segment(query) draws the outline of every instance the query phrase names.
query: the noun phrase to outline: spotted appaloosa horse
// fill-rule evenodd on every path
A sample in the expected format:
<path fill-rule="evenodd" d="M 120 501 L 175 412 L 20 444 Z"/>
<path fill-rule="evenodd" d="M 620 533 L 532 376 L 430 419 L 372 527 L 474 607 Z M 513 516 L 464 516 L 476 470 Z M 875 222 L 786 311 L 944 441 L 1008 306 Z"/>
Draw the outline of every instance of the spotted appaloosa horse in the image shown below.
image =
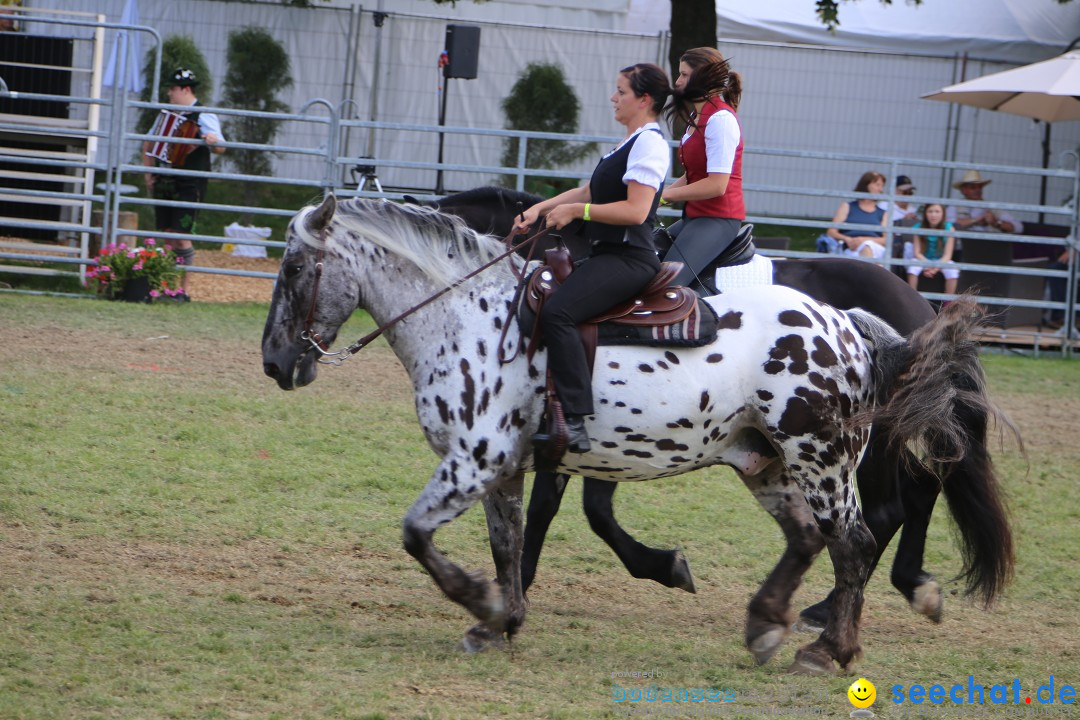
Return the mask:
<path fill-rule="evenodd" d="M 965 339 L 974 321 L 974 304 L 959 301 L 907 342 L 874 316 L 856 311 L 845 314 L 789 289 L 765 286 L 709 299 L 722 321 L 718 343 L 698 348 L 605 347 L 598 349 L 594 377 L 597 412 L 586 420 L 593 451 L 565 457 L 560 470 L 610 480 L 650 480 L 716 464 L 729 464 L 764 507 L 780 524 L 789 543 L 778 564 L 749 605 L 745 641 L 758 661 L 768 661 L 789 631 L 791 595 L 818 552 L 827 545 L 835 572 L 835 595 L 824 632 L 797 653 L 793 669 L 815 673 L 848 666 L 861 652 L 858 635 L 864 583 L 876 549 L 854 495 L 853 476 L 875 413 L 887 414 L 897 442 L 921 441 L 931 448 L 960 448 L 962 431 L 947 402 L 958 367 L 978 362 L 974 345 Z M 516 319 L 506 319 L 517 278 L 501 263 L 384 331 L 413 384 L 419 422 L 440 463 L 404 519 L 403 543 L 448 597 L 464 606 L 481 622 L 467 636 L 483 642 L 514 634 L 523 623 L 526 609 L 520 578 L 523 473 L 532 467 L 531 437 L 542 415 L 544 353 L 500 363 L 501 330 L 510 321 L 505 350 L 520 344 Z M 380 326 L 458 281 L 503 247 L 496 239 L 476 234 L 459 220 L 428 209 L 358 199 L 339 205 L 329 195 L 321 206 L 302 209 L 289 225 L 287 246 L 263 336 L 264 371 L 286 390 L 313 382 L 318 358 L 356 307 L 366 309 Z M 484 501 L 497 577 L 494 585 L 452 563 L 433 546 L 433 533 L 480 500 Z"/>
<path fill-rule="evenodd" d="M 907 448 L 891 445 L 878 424 L 871 435 L 856 474 L 865 518 L 878 547 L 871 571 L 902 524 L 903 528 L 891 570 L 891 581 L 915 611 L 939 622 L 944 598 L 936 578 L 922 567 L 926 535 L 941 483 Z M 956 395 L 956 412 L 965 428 L 966 448 L 940 470 L 951 479 L 944 487 L 958 529 L 967 591 L 989 603 L 1002 588 L 1012 569 L 1013 553 L 1004 505 L 986 443 L 989 417 L 980 403 L 966 404 L 967 392 Z M 790 287 L 838 309 L 862 308 L 881 318 L 906 337 L 932 320 L 935 314 L 929 303 L 905 282 L 875 263 L 825 256 L 811 259 L 786 260 L 774 263 L 774 284 Z M 617 485 L 585 476 L 583 505 L 591 527 L 613 550 L 634 577 L 651 579 L 669 587 L 695 590 L 690 569 L 682 552 L 645 546 L 624 531 L 615 518 L 612 502 Z M 472 229 L 505 237 L 517 213 L 541 200 L 538 196 L 498 187 L 481 187 L 439 199 L 431 205 L 462 218 Z M 523 584 L 526 590 L 532 584 L 547 529 L 558 510 L 569 477 L 564 473 L 537 472 L 528 508 L 523 561 Z M 824 627 L 832 595 L 800 613 L 807 627 Z M 576 231 L 576 222 L 559 232 L 575 257 L 587 251 L 589 242 Z M 980 366 L 971 366 L 972 375 L 954 378 L 957 387 L 981 388 L 983 380 Z"/>

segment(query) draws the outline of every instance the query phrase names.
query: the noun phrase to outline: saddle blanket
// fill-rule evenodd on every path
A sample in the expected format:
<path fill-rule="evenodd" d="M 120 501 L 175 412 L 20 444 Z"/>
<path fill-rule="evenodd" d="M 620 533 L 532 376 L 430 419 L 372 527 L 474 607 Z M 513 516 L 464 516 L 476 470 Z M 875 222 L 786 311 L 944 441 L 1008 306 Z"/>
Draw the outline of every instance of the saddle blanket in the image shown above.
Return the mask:
<path fill-rule="evenodd" d="M 755 254 L 750 261 L 738 265 L 721 267 L 716 270 L 715 277 L 715 286 L 721 293 L 745 287 L 773 284 L 773 264 L 771 259 L 759 254 Z"/>

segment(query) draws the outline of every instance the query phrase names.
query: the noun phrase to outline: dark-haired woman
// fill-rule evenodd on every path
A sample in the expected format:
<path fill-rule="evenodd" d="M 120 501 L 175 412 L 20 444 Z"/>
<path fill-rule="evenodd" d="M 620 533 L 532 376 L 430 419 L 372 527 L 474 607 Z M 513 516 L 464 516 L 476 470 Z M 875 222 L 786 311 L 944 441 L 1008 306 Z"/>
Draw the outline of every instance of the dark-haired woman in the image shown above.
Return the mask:
<path fill-rule="evenodd" d="M 683 262 L 685 266 L 674 282 L 689 286 L 713 259 L 730 246 L 746 216 L 742 188 L 742 164 L 743 144 L 741 127 L 736 115 L 742 92 L 740 75 L 732 71 L 721 53 L 714 48 L 702 47 L 689 50 L 680 57 L 679 75 L 675 83 L 675 103 L 670 114 L 687 125 L 678 155 L 686 173 L 663 191 L 663 199 L 668 202 L 684 202 L 684 217 L 667 229 L 674 241 L 664 260 Z M 709 287 L 713 278 L 701 278 Z"/>
<path fill-rule="evenodd" d="M 836 228 L 828 228 L 827 234 L 846 246 L 843 254 L 851 257 L 872 258 L 880 259 L 884 256 L 886 239 L 883 227 L 886 223 L 885 211 L 876 200 L 863 198 L 841 203 L 832 221 L 836 224 L 846 223 L 866 225 L 865 229 L 847 229 L 842 231 Z M 854 188 L 856 192 L 879 194 L 883 192 L 886 182 L 884 175 L 875 171 L 868 171 L 862 175 Z"/>
<path fill-rule="evenodd" d="M 547 348 L 549 369 L 564 410 L 568 432 L 567 449 L 577 454 L 591 450 L 583 418 L 594 413 L 590 370 L 576 325 L 637 294 L 653 279 L 660 267 L 652 237 L 661 190 L 670 166 L 670 152 L 657 120 L 671 92 L 667 74 L 655 64 L 638 64 L 622 69 L 616 80 L 616 89 L 611 97 L 615 119 L 627 129 L 625 139 L 599 162 L 588 184 L 565 192 L 528 209 L 516 227 L 519 232 L 526 232 L 539 217 L 546 216 L 546 227 L 558 229 L 577 219 L 586 220 L 585 233 L 592 243 L 592 251 L 543 306 L 539 321 Z"/>

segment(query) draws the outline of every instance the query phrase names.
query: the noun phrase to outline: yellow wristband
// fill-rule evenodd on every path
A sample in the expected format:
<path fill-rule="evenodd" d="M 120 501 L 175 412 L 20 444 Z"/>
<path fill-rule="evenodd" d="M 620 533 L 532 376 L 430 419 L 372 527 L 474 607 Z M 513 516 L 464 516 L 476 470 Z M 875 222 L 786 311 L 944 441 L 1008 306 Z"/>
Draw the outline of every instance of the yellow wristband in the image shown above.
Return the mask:
<path fill-rule="evenodd" d="M 583 220 L 587 221 L 591 221 L 590 212 L 591 203 L 585 203 L 583 213 Z"/>

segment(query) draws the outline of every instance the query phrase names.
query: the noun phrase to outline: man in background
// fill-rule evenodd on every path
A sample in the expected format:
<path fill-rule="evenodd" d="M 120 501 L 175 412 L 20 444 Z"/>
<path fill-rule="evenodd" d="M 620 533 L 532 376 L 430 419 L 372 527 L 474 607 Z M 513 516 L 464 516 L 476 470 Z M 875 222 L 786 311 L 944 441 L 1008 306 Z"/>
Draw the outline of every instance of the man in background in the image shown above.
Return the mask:
<path fill-rule="evenodd" d="M 157 155 L 152 154 L 155 144 L 152 140 L 143 143 L 143 164 L 149 167 L 169 166 L 173 168 L 203 172 L 210 171 L 211 152 L 219 154 L 225 153 L 220 121 L 216 114 L 194 110 L 182 114 L 183 122 L 176 125 L 174 136 L 202 139 L 200 144 L 172 143 Z M 145 175 L 147 188 L 158 202 L 155 208 L 155 227 L 160 232 L 191 234 L 195 232 L 197 208 L 177 206 L 174 202 L 199 203 L 205 197 L 208 181 L 206 176 L 162 175 L 147 171 Z M 192 70 L 179 67 L 166 82 L 169 104 L 197 107 L 199 102 L 194 92 L 200 81 Z M 194 264 L 195 249 L 191 240 L 171 238 L 163 241 L 174 248 L 178 264 L 189 266 Z M 188 278 L 185 272 L 181 280 L 182 300 L 188 300 Z"/>

